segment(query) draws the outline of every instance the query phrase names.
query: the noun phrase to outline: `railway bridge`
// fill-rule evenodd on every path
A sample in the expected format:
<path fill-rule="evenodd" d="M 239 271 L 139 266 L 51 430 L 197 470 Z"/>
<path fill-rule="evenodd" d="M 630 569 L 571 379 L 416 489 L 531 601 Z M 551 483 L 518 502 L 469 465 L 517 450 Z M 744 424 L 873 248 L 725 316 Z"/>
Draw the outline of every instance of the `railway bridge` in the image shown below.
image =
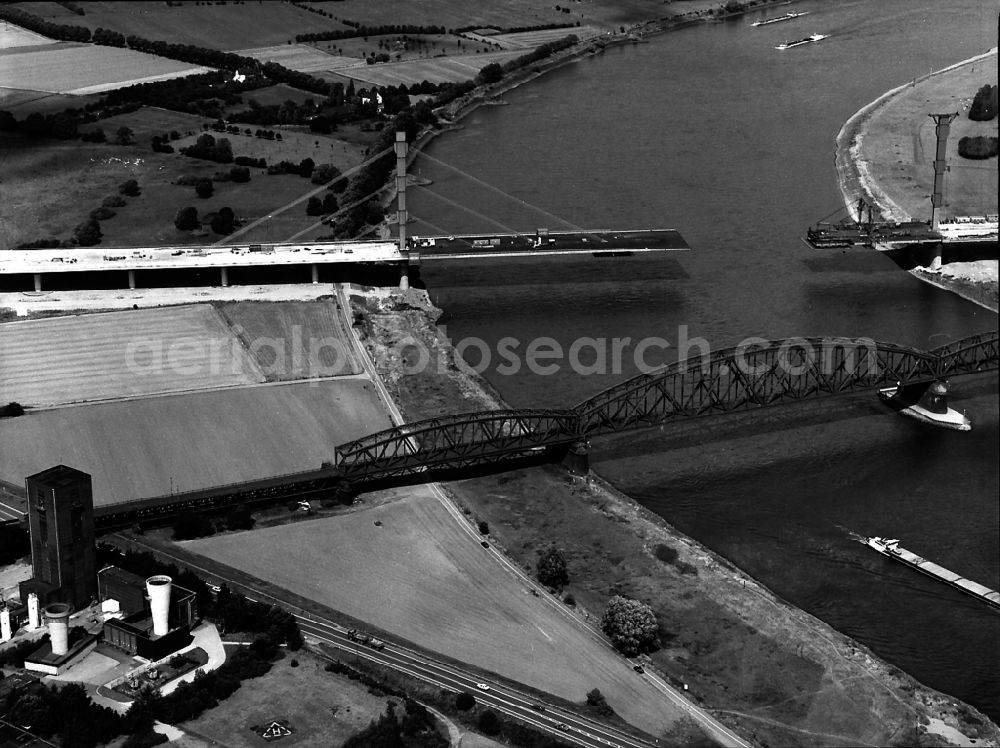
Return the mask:
<path fill-rule="evenodd" d="M 891 384 L 910 385 L 1000 369 L 997 330 L 960 339 L 929 351 L 895 344 L 855 338 L 794 338 L 776 341 L 759 340 L 680 361 L 612 386 L 569 409 L 520 409 L 463 413 L 396 426 L 338 446 L 335 459 L 316 470 L 97 507 L 94 517 L 98 528 L 107 529 L 148 521 L 161 521 L 182 511 L 210 510 L 238 504 L 257 505 L 279 501 L 339 498 L 349 502 L 351 488 L 395 480 L 432 480 L 441 473 L 494 466 L 522 460 L 559 457 L 597 435 L 689 419 L 783 405 L 799 401 L 864 391 Z"/>

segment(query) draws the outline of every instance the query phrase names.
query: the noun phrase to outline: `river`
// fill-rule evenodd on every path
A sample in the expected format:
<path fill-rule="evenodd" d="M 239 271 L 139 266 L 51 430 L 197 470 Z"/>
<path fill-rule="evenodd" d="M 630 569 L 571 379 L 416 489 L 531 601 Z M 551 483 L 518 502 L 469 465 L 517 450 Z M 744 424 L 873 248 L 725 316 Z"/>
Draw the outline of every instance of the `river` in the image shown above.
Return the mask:
<path fill-rule="evenodd" d="M 504 96 L 508 106 L 483 107 L 463 121 L 464 128 L 433 141 L 426 153 L 492 186 L 493 190 L 425 158 L 413 166 L 434 185 L 410 192 L 411 234 L 548 227 L 677 228 L 693 249 L 661 258 L 422 268 L 423 276 L 453 342 L 475 337 L 493 352 L 502 337 L 515 338 L 522 352 L 530 340 L 549 336 L 566 348 L 578 338 L 630 338 L 621 367 L 582 375 L 563 359 L 552 374 L 498 372 L 496 356 L 485 374 L 512 406 L 567 406 L 635 373 L 635 342 L 652 336 L 670 343 L 647 350 L 646 363 L 674 360 L 682 340 L 700 337 L 718 349 L 751 337 L 855 335 L 926 348 L 997 326 L 996 315 L 901 271 L 889 258 L 865 250 L 815 252 L 800 241 L 806 227 L 841 206 L 834 164 L 834 138 L 851 114 L 890 88 L 996 46 L 996 4 L 979 0 L 849 0 L 835 4 L 808 1 L 796 4 L 808 17 L 757 29 L 747 25 L 772 11 L 665 34 L 568 65 Z M 1000 588 L 1000 476 L 996 377 L 954 380 L 953 399 L 976 423 L 968 435 L 930 430 L 888 413 L 865 397 L 732 417 L 672 435 L 669 430 L 640 432 L 595 443 L 594 469 L 674 525 L 734 561 L 779 594 L 861 641 L 925 683 L 969 702 L 1000 722 L 1000 615 L 979 602 L 880 557 L 857 540 L 870 533 L 900 537 L 903 545 L 992 588 Z M 831 34 L 819 43 L 780 52 L 773 45 L 814 33 Z M 477 364 L 480 354 L 471 346 L 467 358 Z"/>

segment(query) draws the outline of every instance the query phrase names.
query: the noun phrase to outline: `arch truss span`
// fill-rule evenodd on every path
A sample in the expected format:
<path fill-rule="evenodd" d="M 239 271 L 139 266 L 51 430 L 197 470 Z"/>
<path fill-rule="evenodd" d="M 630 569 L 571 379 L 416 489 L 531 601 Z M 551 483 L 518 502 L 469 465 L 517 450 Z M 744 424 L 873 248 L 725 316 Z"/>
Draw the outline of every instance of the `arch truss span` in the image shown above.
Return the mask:
<path fill-rule="evenodd" d="M 974 335 L 946 344 L 930 352 L 939 358 L 939 378 L 967 374 L 996 369 L 1000 360 L 1000 332 L 995 330 Z"/>
<path fill-rule="evenodd" d="M 841 394 L 896 383 L 908 384 L 939 379 L 946 376 L 985 370 L 997 366 L 996 333 L 973 336 L 931 352 L 865 338 L 793 338 L 776 341 L 753 339 L 738 346 L 679 361 L 651 373 L 645 373 L 607 389 L 576 406 L 582 434 L 586 436 L 661 423 L 671 418 L 687 418 L 759 408 L 803 399 Z"/>
<path fill-rule="evenodd" d="M 574 411 L 556 410 L 501 410 L 460 414 L 429 419 L 395 427 L 337 446 L 337 464 L 351 481 L 374 481 L 408 475 L 436 469 L 454 469 L 492 464 L 504 460 L 530 456 L 551 447 L 569 444 L 579 440 L 577 415 Z"/>

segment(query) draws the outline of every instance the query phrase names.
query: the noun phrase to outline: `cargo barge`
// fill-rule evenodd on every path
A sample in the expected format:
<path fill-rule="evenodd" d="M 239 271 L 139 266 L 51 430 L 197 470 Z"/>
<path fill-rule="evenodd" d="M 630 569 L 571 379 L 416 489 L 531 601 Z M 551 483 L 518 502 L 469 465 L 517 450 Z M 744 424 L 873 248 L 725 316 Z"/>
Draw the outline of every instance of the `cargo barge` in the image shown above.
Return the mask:
<path fill-rule="evenodd" d="M 811 35 L 811 36 L 791 42 L 784 42 L 776 46 L 775 49 L 779 50 L 783 50 L 803 45 L 820 41 L 827 38 L 830 35 L 816 34 Z"/>
<path fill-rule="evenodd" d="M 995 607 L 1000 608 L 1000 593 L 976 582 L 967 579 L 932 562 L 928 561 L 898 545 L 899 541 L 895 539 L 890 539 L 874 536 L 866 539 L 866 544 L 886 556 L 942 581 L 983 601 Z"/>
<path fill-rule="evenodd" d="M 791 20 L 808 14 L 808 10 L 804 12 L 789 12 L 784 15 L 776 17 L 761 20 L 753 22 L 750 26 L 757 27 Z"/>

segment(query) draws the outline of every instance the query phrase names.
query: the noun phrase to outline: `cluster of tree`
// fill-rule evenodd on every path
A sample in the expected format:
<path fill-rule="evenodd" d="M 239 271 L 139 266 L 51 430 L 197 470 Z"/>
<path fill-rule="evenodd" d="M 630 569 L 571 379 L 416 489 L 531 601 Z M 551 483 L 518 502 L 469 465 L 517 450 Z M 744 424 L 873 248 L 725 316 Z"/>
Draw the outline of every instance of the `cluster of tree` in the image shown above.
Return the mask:
<path fill-rule="evenodd" d="M 307 202 L 306 213 L 309 216 L 318 216 L 326 214 L 336 213 L 339 208 L 338 202 L 333 192 L 328 192 L 322 199 L 317 196 L 311 196 Z"/>
<path fill-rule="evenodd" d="M 658 633 L 659 625 L 654 612 L 650 606 L 640 601 L 616 595 L 609 602 L 601 623 L 602 629 L 618 650 L 628 657 L 632 657 L 644 652 L 655 651 L 659 645 Z"/>
<path fill-rule="evenodd" d="M 179 150 L 182 154 L 191 157 L 221 163 L 233 163 L 234 158 L 230 141 L 225 138 L 221 138 L 217 141 L 212 135 L 205 133 L 199 136 L 195 144 Z"/>
<path fill-rule="evenodd" d="M 675 566 L 680 573 L 695 575 L 698 573 L 697 568 L 690 563 L 680 560 L 678 551 L 673 547 L 663 543 L 655 545 L 654 554 L 657 559 L 666 564 Z"/>
<path fill-rule="evenodd" d="M 998 155 L 998 138 L 991 136 L 966 136 L 959 139 L 958 152 L 960 156 L 970 159 L 987 159 Z"/>
<path fill-rule="evenodd" d="M 479 707 L 467 717 L 463 717 L 463 722 L 476 725 L 481 733 L 491 736 L 500 736 L 507 744 L 521 748 L 558 748 L 566 744 L 529 726 L 497 714 L 491 710 Z M 463 712 L 468 712 L 477 706 L 475 696 L 466 692 L 460 692 L 455 699 L 455 708 Z"/>
<path fill-rule="evenodd" d="M 311 158 L 306 157 L 297 164 L 291 161 L 283 160 L 276 164 L 272 164 L 266 168 L 269 175 L 286 174 L 294 174 L 306 178 L 310 178 L 315 168 L 315 163 Z"/>
<path fill-rule="evenodd" d="M 22 405 L 16 401 L 12 401 L 0 407 L 0 418 L 17 417 L 23 415 L 25 411 Z"/>
<path fill-rule="evenodd" d="M 977 121 L 988 121 L 993 119 L 997 116 L 998 108 L 998 86 L 986 84 L 979 89 L 974 97 L 968 113 L 969 119 Z"/>
<path fill-rule="evenodd" d="M 403 717 L 396 716 L 396 702 L 388 702 L 385 713 L 376 721 L 372 721 L 369 726 L 354 735 L 343 744 L 344 748 L 387 748 L 404 745 L 415 748 L 444 748 L 449 745 L 449 741 L 437 731 L 435 721 L 426 708 L 412 700 L 406 699 Z"/>
<path fill-rule="evenodd" d="M 558 589 L 568 584 L 569 580 L 564 554 L 557 548 L 553 546 L 538 553 L 538 559 L 536 563 L 536 574 L 539 582 L 547 587 Z"/>
<path fill-rule="evenodd" d="M 358 23 L 345 20 L 340 22 L 353 27 L 347 30 L 336 30 L 295 35 L 295 41 L 299 43 L 322 41 L 332 41 L 351 38 L 388 35 L 403 35 L 432 34 L 443 35 L 451 32 L 440 26 L 393 25 L 363 26 Z"/>
<path fill-rule="evenodd" d="M 162 135 L 153 135 L 151 142 L 151 147 L 154 152 L 165 153 L 173 153 L 174 149 L 172 145 L 169 144 L 169 137 Z"/>
<path fill-rule="evenodd" d="M 242 681 L 262 676 L 270 670 L 272 661 L 277 652 L 277 645 L 261 636 L 247 647 L 242 647 L 229 657 L 223 665 L 210 672 L 199 672 L 192 682 L 180 684 L 170 695 L 162 696 L 152 691 L 145 692 L 134 702 L 129 714 L 136 712 L 134 717 L 174 724 L 197 718 L 206 710 L 215 707 L 241 687 Z"/>
<path fill-rule="evenodd" d="M 0 6 L 0 18 L 48 37 L 65 41 L 89 42 L 92 34 L 88 28 L 81 26 L 72 26 L 48 21 L 24 10 L 4 4 Z"/>
<path fill-rule="evenodd" d="M 615 714 L 614 710 L 607 702 L 604 696 L 599 689 L 595 688 L 586 694 L 586 705 L 600 716 L 604 717 L 608 717 Z"/>
<path fill-rule="evenodd" d="M 311 182 L 318 185 L 330 183 L 342 175 L 339 168 L 332 164 L 326 163 L 315 166 L 312 172 L 311 178 Z M 338 184 L 342 185 L 341 191 L 346 187 L 347 179 L 339 179 Z"/>
<path fill-rule="evenodd" d="M 91 41 L 95 44 L 123 48 L 126 46 L 126 37 L 122 33 L 102 28 L 98 28 L 93 32 Z"/>
<path fill-rule="evenodd" d="M 241 594 L 231 590 L 226 585 L 222 585 L 209 612 L 210 617 L 228 631 L 236 631 L 255 634 L 261 634 L 275 646 L 284 642 L 290 651 L 298 651 L 304 643 L 295 616 L 279 607 L 256 601 L 251 601 Z"/>
<path fill-rule="evenodd" d="M 228 182 L 245 183 L 251 181 L 251 176 L 250 169 L 246 166 L 234 166 L 229 171 L 217 172 L 212 177 L 212 182 Z"/>
<path fill-rule="evenodd" d="M 505 74 L 532 64 L 548 57 L 555 53 L 571 47 L 576 44 L 579 40 L 576 35 L 572 34 L 561 39 L 541 45 L 534 50 L 504 63 L 501 67 Z"/>
<path fill-rule="evenodd" d="M 77 748 L 89 748 L 110 742 L 122 734 L 148 732 L 152 725 L 140 725 L 127 715 L 120 715 L 112 709 L 94 704 L 81 684 L 71 683 L 57 688 L 37 685 L 24 691 L 11 694 L 6 719 L 20 725 L 30 726 L 31 731 L 43 738 L 57 738 L 62 746 Z"/>
<path fill-rule="evenodd" d="M 242 156 L 238 156 L 234 158 L 234 163 L 238 166 L 244 166 L 265 169 L 267 165 L 265 158 L 257 158 Z"/>
<path fill-rule="evenodd" d="M 173 539 L 184 540 L 213 535 L 217 532 L 227 530 L 243 530 L 252 528 L 254 520 L 248 508 L 243 504 L 231 508 L 224 518 L 213 518 L 203 513 L 195 512 L 186 512 L 177 518 L 173 526 Z M 235 216 L 230 208 L 224 207 L 211 217 L 213 232 L 221 234 L 231 233 L 235 224 Z M 190 230 L 200 227 L 202 221 L 198 217 L 196 208 L 186 207 L 179 210 L 175 218 L 175 227 L 181 230 Z"/>
<path fill-rule="evenodd" d="M 0 566 L 11 564 L 31 553 L 29 533 L 16 523 L 2 522 L 0 526 Z"/>

